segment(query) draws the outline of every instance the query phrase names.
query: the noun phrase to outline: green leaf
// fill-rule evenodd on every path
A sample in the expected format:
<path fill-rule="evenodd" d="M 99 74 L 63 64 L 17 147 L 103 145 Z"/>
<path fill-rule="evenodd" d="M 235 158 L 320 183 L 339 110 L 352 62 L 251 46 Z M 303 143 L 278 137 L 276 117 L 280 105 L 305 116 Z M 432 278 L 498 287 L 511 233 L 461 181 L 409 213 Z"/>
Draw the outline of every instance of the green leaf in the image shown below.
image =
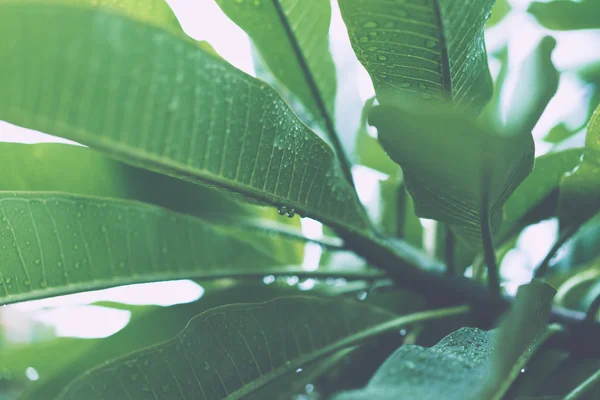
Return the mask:
<path fill-rule="evenodd" d="M 385 104 L 398 95 L 417 96 L 425 100 L 448 100 L 464 109 L 470 109 L 477 113 L 481 111 L 492 95 L 492 81 L 488 68 L 483 33 L 486 18 L 490 15 L 494 0 L 472 0 L 459 2 L 452 0 L 437 0 L 415 3 L 405 1 L 373 0 L 340 0 L 339 4 L 353 47 L 358 58 L 370 74 L 380 103 Z"/>
<path fill-rule="evenodd" d="M 549 29 L 562 30 L 596 29 L 600 28 L 600 20 L 597 15 L 600 15 L 600 3 L 596 0 L 584 0 L 579 2 L 562 0 L 557 0 L 546 3 L 538 2 L 531 3 L 528 10 L 537 20 L 541 25 Z"/>
<path fill-rule="evenodd" d="M 405 398 L 418 399 L 431 399 L 435 398 L 469 400 L 469 399 L 492 400 L 500 399 L 536 350 L 550 334 L 547 325 L 554 290 L 548 285 L 540 282 L 533 282 L 520 288 L 513 308 L 498 329 L 488 332 L 473 328 L 462 328 L 452 333 L 431 348 L 409 345 L 403 346 L 388 358 L 364 389 L 348 392 L 337 396 L 334 400 L 389 399 L 397 399 L 400 392 Z"/>
<path fill-rule="evenodd" d="M 31 145 L 16 143 L 0 143 L 0 184 L 0 191 L 52 191 L 84 195 L 128 199 L 151 203 L 184 213 L 194 214 L 209 219 L 219 219 L 223 216 L 238 217 L 251 217 L 253 211 L 249 206 L 235 201 L 226 194 L 201 186 L 127 165 L 85 147 L 53 143 L 43 143 Z"/>
<path fill-rule="evenodd" d="M 100 400 L 127 397 L 166 396 L 197 398 L 203 395 L 214 399 L 235 398 L 269 398 L 269 384 L 305 365 L 341 349 L 354 345 L 385 326 L 396 329 L 403 323 L 413 323 L 421 319 L 440 317 L 440 311 L 416 314 L 390 321 L 392 314 L 362 304 L 340 300 L 327 300 L 305 297 L 286 297 L 263 303 L 230 305 L 213 309 L 195 317 L 179 335 L 166 342 L 119 359 L 83 374 L 66 388 L 59 399 L 82 399 L 93 395 Z M 464 313 L 466 309 L 462 308 L 449 312 Z"/>
<path fill-rule="evenodd" d="M 283 100 L 267 85 L 241 72 L 188 38 L 124 16 L 83 5 L 78 7 L 30 0 L 17 2 L 2 2 L 0 6 L 0 36 L 5 44 L 0 49 L 0 84 L 4 88 L 0 101 L 0 118 L 19 125 L 71 139 L 107 153 L 113 157 L 130 164 L 198 183 L 207 183 L 326 222 L 334 226 L 356 231 L 368 229 L 370 225 L 351 187 L 344 179 L 331 148 L 297 119 Z M 44 30 L 29 29 L 18 21 L 28 21 Z"/>
<path fill-rule="evenodd" d="M 558 88 L 559 78 L 559 73 L 553 65 L 551 57 L 557 41 L 549 36 L 545 36 L 539 43 L 533 51 L 524 61 L 519 70 L 516 88 L 511 98 L 511 102 L 506 117 L 506 130 L 514 132 L 531 132 L 551 99 L 555 94 Z"/>
<path fill-rule="evenodd" d="M 571 137 L 577 133 L 577 130 L 573 130 L 568 128 L 565 123 L 560 123 L 552 128 L 544 138 L 544 141 L 549 142 L 547 143 L 557 144 Z"/>
<path fill-rule="evenodd" d="M 320 121 L 324 111 L 333 117 L 336 92 L 336 70 L 329 48 L 329 28 L 331 17 L 331 5 L 329 1 L 315 0 L 216 0 L 221 9 L 239 26 L 249 35 L 266 65 L 280 82 L 298 97 L 313 115 L 315 119 Z M 310 79 L 314 80 L 326 109 L 322 111 L 312 92 Z M 309 70 L 303 69 L 304 64 Z"/>
<path fill-rule="evenodd" d="M 506 204 L 504 210 L 504 221 L 498 236 L 501 241 L 504 240 L 516 231 L 523 227 L 524 223 L 523 220 L 532 209 L 540 204 L 558 188 L 562 176 L 575 168 L 581 159 L 582 149 L 568 149 L 559 152 L 549 153 L 535 159 L 534 169 L 531 173 L 515 191 Z M 544 213 L 544 215 L 554 215 L 556 210 L 554 208 Z"/>
<path fill-rule="evenodd" d="M 497 0 L 492 8 L 491 15 L 487 22 L 486 27 L 491 27 L 497 24 L 504 19 L 504 17 L 511 11 L 511 6 L 507 0 Z"/>
<path fill-rule="evenodd" d="M 250 274 L 293 273 L 301 271 L 295 251 L 274 251 L 268 241 L 287 240 L 282 238 L 276 239 L 271 233 L 249 230 L 245 237 L 236 229 L 216 225 L 206 220 L 172 212 L 162 208 L 137 202 L 43 192 L 0 192 L 0 247 L 2 251 L 2 269 L 0 273 L 0 300 L 2 304 L 42 297 L 132 283 L 195 277 L 215 277 Z"/>
<path fill-rule="evenodd" d="M 380 140 L 391 158 L 403 168 L 404 182 L 414 201 L 416 214 L 420 217 L 434 219 L 451 225 L 459 235 L 469 239 L 472 245 L 480 242 L 480 213 L 483 187 L 482 167 L 487 167 L 490 172 L 488 184 L 490 189 L 489 213 L 493 221 L 499 222 L 502 207 L 510 195 L 529 173 L 533 166 L 533 140 L 531 134 L 499 134 L 486 130 L 457 114 L 441 110 L 437 113 L 408 113 L 397 107 L 383 105 L 372 110 L 369 121 L 378 128 Z"/>
<path fill-rule="evenodd" d="M 559 216 L 561 222 L 564 226 L 581 224 L 599 211 L 600 211 L 600 107 L 598 107 L 595 112 L 588 127 L 582 161 L 573 173 L 565 175 L 561 181 L 560 185 Z"/>

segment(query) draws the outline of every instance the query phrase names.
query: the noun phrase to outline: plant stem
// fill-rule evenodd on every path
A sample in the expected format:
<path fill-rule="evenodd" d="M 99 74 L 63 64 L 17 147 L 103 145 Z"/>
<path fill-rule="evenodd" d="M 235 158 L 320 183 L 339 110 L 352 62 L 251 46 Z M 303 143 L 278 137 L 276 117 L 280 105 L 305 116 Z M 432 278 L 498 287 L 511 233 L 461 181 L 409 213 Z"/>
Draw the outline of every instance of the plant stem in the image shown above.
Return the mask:
<path fill-rule="evenodd" d="M 456 267 L 455 263 L 456 243 L 455 237 L 448 224 L 444 224 L 445 232 L 445 253 L 446 273 L 449 275 L 457 275 Z"/>
<path fill-rule="evenodd" d="M 592 322 L 596 320 L 596 317 L 600 308 L 600 295 L 598 295 L 593 301 L 588 310 L 586 314 L 586 321 L 588 321 Z"/>
<path fill-rule="evenodd" d="M 581 399 L 587 393 L 597 385 L 600 384 L 600 369 L 591 376 L 579 385 L 568 394 L 563 400 L 572 400 Z"/>
<path fill-rule="evenodd" d="M 333 146 L 339 160 L 344 176 L 354 188 L 354 185 L 351 170 L 351 164 L 344 150 L 324 100 L 314 78 L 294 33 L 284 12 L 279 0 L 273 0 L 274 7 L 283 26 L 295 54 L 296 58 L 305 78 L 314 100 L 324 122 L 327 134 Z"/>
<path fill-rule="evenodd" d="M 491 190 L 489 183 L 491 179 L 491 174 L 488 168 L 484 168 L 484 172 L 482 175 L 482 183 L 481 204 L 480 213 L 481 233 L 483 245 L 484 259 L 487 265 L 488 277 L 488 283 L 489 289 L 493 296 L 497 298 L 501 298 L 500 286 L 500 282 L 496 260 L 492 233 L 490 219 L 489 195 Z"/>
<path fill-rule="evenodd" d="M 570 226 L 564 231 L 561 234 L 537 269 L 534 274 L 535 278 L 542 278 L 548 270 L 550 262 L 554 257 L 558 251 L 565 243 L 569 239 L 578 231 L 581 225 L 575 224 Z"/>

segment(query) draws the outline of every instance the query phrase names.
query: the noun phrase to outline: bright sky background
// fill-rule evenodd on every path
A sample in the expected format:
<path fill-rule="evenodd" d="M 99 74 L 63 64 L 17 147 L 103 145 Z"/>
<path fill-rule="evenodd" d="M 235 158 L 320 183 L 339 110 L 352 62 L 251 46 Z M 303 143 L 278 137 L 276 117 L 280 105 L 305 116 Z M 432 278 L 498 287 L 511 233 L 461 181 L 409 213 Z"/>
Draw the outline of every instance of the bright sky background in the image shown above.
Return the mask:
<path fill-rule="evenodd" d="M 38 321 L 54 327 L 58 336 L 97 337 L 108 336 L 125 327 L 130 316 L 128 311 L 85 305 L 102 299 L 133 304 L 155 304 L 164 306 L 193 301 L 202 296 L 204 290 L 191 280 L 123 287 L 19 304 L 5 307 L 0 315 L 8 328 L 9 338 L 16 340 L 28 340 L 29 328 Z M 220 55 L 238 68 L 250 74 L 254 75 L 249 40 L 243 31 L 226 18 L 213 0 L 169 0 L 185 31 L 194 38 L 210 42 Z M 331 45 L 338 67 L 343 66 L 338 76 L 339 86 L 337 112 L 340 117 L 340 131 L 354 133 L 358 127 L 360 111 L 365 100 L 374 95 L 373 87 L 366 72 L 354 57 L 339 11 L 335 5 L 331 31 Z M 509 62 L 513 73 L 541 38 L 549 32 L 539 27 L 524 11 L 530 0 L 511 0 L 516 8 L 504 21 L 489 31 L 486 38 L 490 52 L 500 49 L 506 42 L 509 46 Z M 550 246 L 556 234 L 557 225 L 555 221 L 549 221 L 524 231 L 517 247 L 506 257 L 505 264 L 525 266 L 518 269 L 505 268 L 505 277 L 510 280 L 510 291 L 530 278 L 533 267 L 539 263 Z M 543 137 L 558 122 L 565 121 L 574 127 L 581 123 L 582 111 L 590 94 L 589 89 L 571 73 L 562 76 L 558 93 L 551 103 L 534 132 L 536 139 Z M 558 41 L 553 58 L 558 69 L 567 70 L 595 59 L 600 59 L 600 36 L 599 32 L 582 31 L 578 32 L 551 33 Z M 31 143 L 46 141 L 65 141 L 41 133 L 23 129 L 0 121 L 0 141 L 13 141 Z M 371 204 L 376 201 L 377 179 L 382 179 L 382 175 L 362 166 L 354 170 L 362 201 Z M 315 245 L 307 246 L 305 267 L 310 270 L 317 265 L 321 249 Z M 321 224 L 308 220 L 303 223 L 306 234 L 318 238 L 322 233 Z M 511 87 L 515 85 L 514 76 L 509 76 L 507 88 L 503 95 L 504 106 L 510 102 Z M 546 143 L 537 143 L 537 154 L 544 154 L 552 147 Z M 355 138 L 350 134 L 344 136 L 344 144 L 350 149 Z M 570 144 L 584 143 L 581 133 L 573 139 Z M 492 71 L 497 70 L 497 62 L 491 61 Z M 27 376 L 36 376 L 29 370 Z"/>

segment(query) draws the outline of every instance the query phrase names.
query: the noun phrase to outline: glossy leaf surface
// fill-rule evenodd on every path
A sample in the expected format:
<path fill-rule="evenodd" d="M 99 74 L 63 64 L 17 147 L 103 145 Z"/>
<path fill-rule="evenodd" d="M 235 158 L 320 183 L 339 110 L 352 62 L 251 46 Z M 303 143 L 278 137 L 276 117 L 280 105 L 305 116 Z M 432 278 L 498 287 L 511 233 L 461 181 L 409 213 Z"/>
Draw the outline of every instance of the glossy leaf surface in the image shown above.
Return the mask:
<path fill-rule="evenodd" d="M 4 88 L 0 101 L 0 119 L 83 143 L 130 164 L 198 183 L 208 183 L 268 203 L 356 231 L 367 228 L 369 224 L 352 189 L 342 176 L 331 148 L 297 119 L 282 99 L 267 85 L 241 72 L 184 36 L 117 14 L 88 6 L 74 7 L 52 2 L 33 1 L 34 7 L 28 2 L 4 2 L 0 4 L 0 37 L 11 38 L 0 50 L 0 56 L 7 61 L 0 65 L 0 84 Z M 29 29 L 19 22 L 23 20 L 43 29 Z"/>
<path fill-rule="evenodd" d="M 419 2 L 378 0 L 340 0 L 339 5 L 354 49 L 359 59 L 371 76 L 379 101 L 384 104 L 399 95 L 417 96 L 424 100 L 445 99 L 462 108 L 480 112 L 492 95 L 492 80 L 488 69 L 483 34 L 486 19 L 489 15 L 495 0 L 469 0 L 465 1 L 443 0 L 428 0 Z"/>
<path fill-rule="evenodd" d="M 331 5 L 329 1 L 311 0 L 216 0 L 220 7 L 229 17 L 249 35 L 265 63 L 280 82 L 295 94 L 310 111 L 317 120 L 321 120 L 323 111 L 333 115 L 336 91 L 336 69 L 329 48 L 329 28 L 331 16 Z M 327 109 L 321 110 L 314 97 L 308 79 L 313 79 Z M 309 69 L 304 70 L 299 58 Z"/>

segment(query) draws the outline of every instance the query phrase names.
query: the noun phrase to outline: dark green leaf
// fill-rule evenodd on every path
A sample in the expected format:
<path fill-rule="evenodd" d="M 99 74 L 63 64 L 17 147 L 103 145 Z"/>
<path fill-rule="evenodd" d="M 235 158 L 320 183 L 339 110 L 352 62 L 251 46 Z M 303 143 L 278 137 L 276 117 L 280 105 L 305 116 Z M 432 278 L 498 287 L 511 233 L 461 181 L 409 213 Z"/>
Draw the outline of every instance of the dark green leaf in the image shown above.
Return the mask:
<path fill-rule="evenodd" d="M 339 5 L 354 49 L 359 59 L 371 76 L 379 100 L 383 105 L 398 95 L 417 96 L 424 100 L 445 99 L 463 108 L 481 111 L 492 95 L 492 82 L 488 68 L 483 33 L 485 22 L 491 11 L 495 0 L 472 0 L 458 2 L 454 0 L 437 0 L 415 3 L 405 1 L 373 0 L 340 0 Z"/>
<path fill-rule="evenodd" d="M 556 39 L 546 35 L 520 67 L 516 88 L 511 98 L 510 106 L 507 112 L 506 125 L 508 131 L 517 132 L 531 132 L 551 99 L 555 94 L 558 88 L 559 74 L 552 62 L 551 56 L 556 44 Z"/>
<path fill-rule="evenodd" d="M 597 17 L 600 15 L 600 3 L 596 0 L 584 0 L 579 2 L 564 0 L 557 0 L 546 3 L 538 2 L 531 3 L 528 10 L 537 20 L 541 25 L 549 29 L 558 30 L 600 29 L 600 18 Z"/>
<path fill-rule="evenodd" d="M 243 73 L 182 35 L 114 13 L 84 5 L 73 7 L 55 2 L 23 1 L 0 4 L 0 37 L 8 38 L 0 49 L 0 81 L 3 91 L 0 101 L 0 117 L 10 122 L 87 144 L 127 163 L 198 183 L 208 183 L 265 202 L 316 218 L 335 226 L 357 231 L 369 228 L 369 223 L 351 187 L 343 177 L 331 148 L 297 119 L 282 99 L 267 85 Z M 19 21 L 29 21 L 27 27 Z"/>
<path fill-rule="evenodd" d="M 361 339 L 368 337 L 367 333 L 381 328 L 380 324 L 386 321 L 397 328 L 403 320 L 407 323 L 419 321 L 424 315 L 440 317 L 440 312 L 420 313 L 390 322 L 392 314 L 364 305 L 342 300 L 327 300 L 305 297 L 286 297 L 263 303 L 230 305 L 213 309 L 195 317 L 180 334 L 168 341 L 114 361 L 82 375 L 66 388 L 59 399 L 81 399 L 95 395 L 99 399 L 111 399 L 129 396 L 135 398 L 166 396 L 196 398 L 203 396 L 212 399 L 236 398 L 269 398 L 269 383 L 333 352 L 355 344 Z"/>
<path fill-rule="evenodd" d="M 539 282 L 534 282 L 520 288 L 513 308 L 497 330 L 487 332 L 471 328 L 463 328 L 449 335 L 431 349 L 410 345 L 401 347 L 382 365 L 365 389 L 337 395 L 336 400 L 389 399 L 397 399 L 400 392 L 403 397 L 414 399 L 461 399 L 493 400 L 502 398 L 511 383 L 535 351 L 549 335 L 547 323 L 554 291 L 549 285 Z"/>
<path fill-rule="evenodd" d="M 483 180 L 482 167 L 487 167 L 490 172 L 489 183 L 490 199 L 488 212 L 497 223 L 500 219 L 502 207 L 510 195 L 529 173 L 533 166 L 533 140 L 530 133 L 518 134 L 497 134 L 479 127 L 457 114 L 441 111 L 436 114 L 412 114 L 392 106 L 380 106 L 372 110 L 370 122 L 378 128 L 379 138 L 390 157 L 402 167 L 405 184 L 414 201 L 416 214 L 420 217 L 433 219 L 452 225 L 458 234 L 471 240 L 471 245 L 479 243 L 481 198 Z"/>
<path fill-rule="evenodd" d="M 227 226 L 219 226 L 205 220 L 172 212 L 158 207 L 136 202 L 44 192 L 0 192 L 0 247 L 2 251 L 2 270 L 0 274 L 0 300 L 3 304 L 30 299 L 131 283 L 194 277 L 215 277 L 253 273 L 268 274 L 282 267 L 280 273 L 301 271 L 301 267 L 293 267 L 298 261 L 298 253 L 294 251 L 274 251 L 269 242 L 277 239 L 268 233 L 262 233 L 262 246 L 260 242 L 260 232 L 254 230 L 249 240 L 234 229 L 232 233 Z"/>
<path fill-rule="evenodd" d="M 318 121 L 322 118 L 322 112 L 315 100 L 306 74 L 310 73 L 315 82 L 326 107 L 326 112 L 333 116 L 336 91 L 336 71 L 329 49 L 329 28 L 331 16 L 331 5 L 329 1 L 312 0 L 217 0 L 217 3 L 226 14 L 249 35 L 265 63 L 280 82 L 297 96 Z M 301 56 L 309 70 L 305 72 L 299 62 Z M 293 42 L 297 43 L 301 53 L 296 52 Z"/>
<path fill-rule="evenodd" d="M 559 217 L 562 225 L 576 225 L 581 223 L 590 218 L 600 210 L 600 106 L 592 117 L 587 131 L 585 147 L 581 163 L 573 173 L 565 175 L 560 184 Z"/>

